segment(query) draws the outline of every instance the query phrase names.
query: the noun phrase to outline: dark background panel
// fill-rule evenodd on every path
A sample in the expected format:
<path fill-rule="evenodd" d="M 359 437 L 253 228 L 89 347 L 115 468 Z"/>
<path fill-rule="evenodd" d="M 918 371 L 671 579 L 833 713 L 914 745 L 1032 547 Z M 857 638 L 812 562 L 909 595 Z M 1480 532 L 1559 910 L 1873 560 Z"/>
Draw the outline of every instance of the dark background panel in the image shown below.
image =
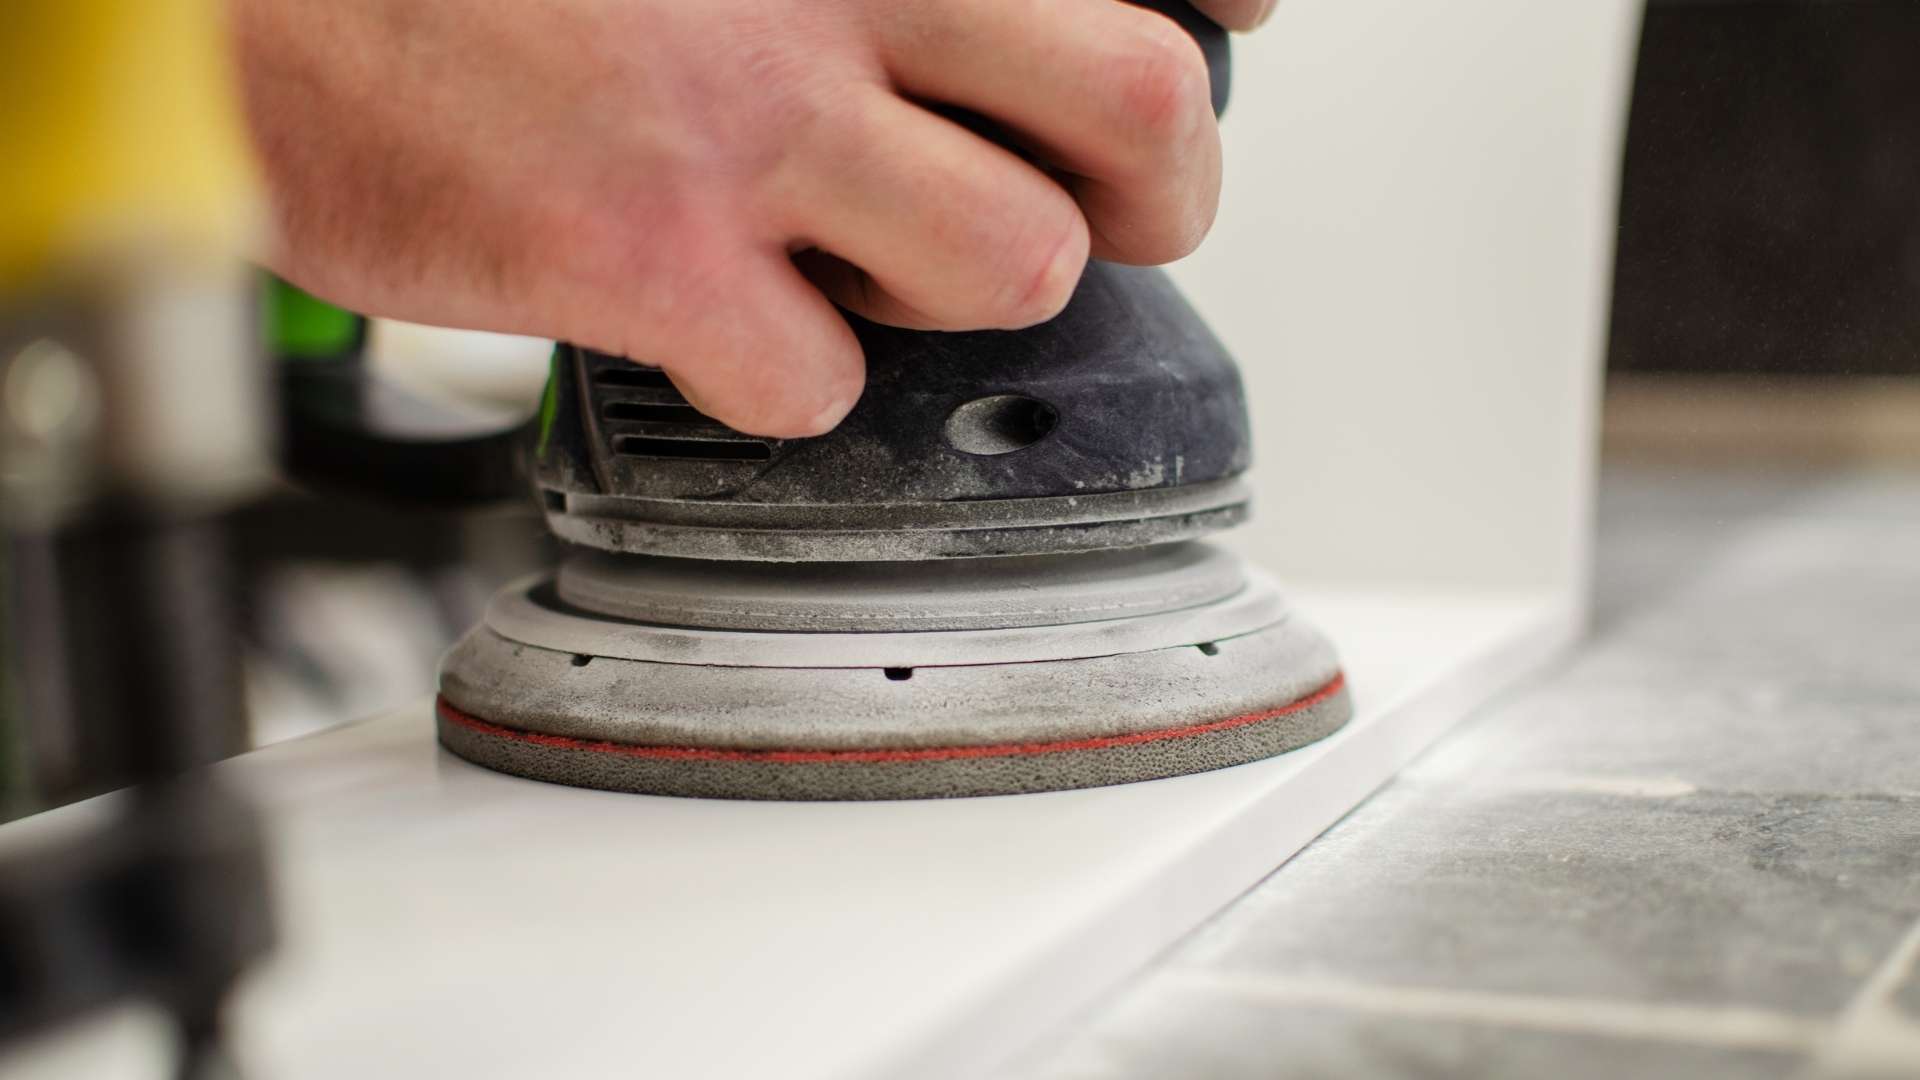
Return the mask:
<path fill-rule="evenodd" d="M 1649 5 L 1627 143 L 1611 357 L 1614 370 L 1649 372 L 1890 375 L 1920 373 L 1920 2 L 1897 0 L 1846 2 L 1654 2 Z"/>

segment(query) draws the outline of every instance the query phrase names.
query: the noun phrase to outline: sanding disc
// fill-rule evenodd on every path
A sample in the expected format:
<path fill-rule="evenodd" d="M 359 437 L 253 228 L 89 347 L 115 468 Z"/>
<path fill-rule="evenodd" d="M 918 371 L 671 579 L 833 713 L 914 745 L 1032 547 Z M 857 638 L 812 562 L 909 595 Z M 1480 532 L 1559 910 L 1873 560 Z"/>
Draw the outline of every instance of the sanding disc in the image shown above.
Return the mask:
<path fill-rule="evenodd" d="M 665 795 L 794 800 L 898 799 L 1037 792 L 1154 779 L 1241 764 L 1301 747 L 1340 728 L 1352 709 L 1335 653 L 1320 633 L 1290 612 L 1271 583 L 1225 552 L 1197 542 L 1132 552 L 949 564 L 922 580 L 912 564 L 837 568 L 839 593 L 816 581 L 817 601 L 782 603 L 781 578 L 704 566 L 691 584 L 672 560 L 573 562 L 555 579 L 533 579 L 506 589 L 443 665 L 437 723 L 442 744 L 463 758 L 506 773 L 576 786 Z M 793 630 L 794 618 L 821 611 L 830 630 Z"/>

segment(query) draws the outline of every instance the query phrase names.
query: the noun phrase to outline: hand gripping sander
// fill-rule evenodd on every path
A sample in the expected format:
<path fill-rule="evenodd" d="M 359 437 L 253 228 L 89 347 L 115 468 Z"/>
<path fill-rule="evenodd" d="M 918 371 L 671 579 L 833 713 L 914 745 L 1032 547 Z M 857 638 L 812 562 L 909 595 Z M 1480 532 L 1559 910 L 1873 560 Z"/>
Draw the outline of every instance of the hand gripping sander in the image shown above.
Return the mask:
<path fill-rule="evenodd" d="M 574 347 L 558 348 L 541 415 L 532 468 L 550 528 L 570 548 L 556 572 L 509 586 L 442 664 L 438 736 L 455 755 L 503 772 L 564 784 L 663 795 L 805 800 L 917 798 L 1034 792 L 1152 779 L 1236 765 L 1291 750 L 1337 730 L 1352 710 L 1335 652 L 1255 567 L 1200 539 L 1247 516 L 1250 429 L 1234 362 L 1160 271 L 1093 262 L 1061 316 L 1023 332 L 936 333 L 893 329 L 850 317 L 869 362 L 864 397 L 833 433 L 784 441 L 740 434 L 697 413 L 660 369 Z M 1225 35 L 1182 3 L 1161 3 L 1200 37 L 1224 101 Z"/>

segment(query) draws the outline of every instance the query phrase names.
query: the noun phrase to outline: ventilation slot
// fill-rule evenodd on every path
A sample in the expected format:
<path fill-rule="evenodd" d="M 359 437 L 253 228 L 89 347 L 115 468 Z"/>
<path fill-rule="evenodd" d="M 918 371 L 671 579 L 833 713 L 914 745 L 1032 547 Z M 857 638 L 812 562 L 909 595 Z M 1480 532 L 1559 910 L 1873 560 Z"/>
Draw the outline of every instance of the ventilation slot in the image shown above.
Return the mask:
<path fill-rule="evenodd" d="M 615 452 L 624 455 L 641 457 L 715 461 L 765 461 L 771 459 L 771 449 L 766 443 L 737 440 L 718 440 L 629 436 L 619 436 L 614 439 Z"/>
<path fill-rule="evenodd" d="M 593 374 L 594 381 L 599 385 L 608 387 L 674 389 L 673 384 L 664 371 L 626 363 L 602 367 Z"/>
<path fill-rule="evenodd" d="M 710 420 L 690 405 L 671 403 L 650 403 L 627 401 L 608 402 L 602 409 L 602 416 L 609 421 L 630 421 L 711 424 Z"/>

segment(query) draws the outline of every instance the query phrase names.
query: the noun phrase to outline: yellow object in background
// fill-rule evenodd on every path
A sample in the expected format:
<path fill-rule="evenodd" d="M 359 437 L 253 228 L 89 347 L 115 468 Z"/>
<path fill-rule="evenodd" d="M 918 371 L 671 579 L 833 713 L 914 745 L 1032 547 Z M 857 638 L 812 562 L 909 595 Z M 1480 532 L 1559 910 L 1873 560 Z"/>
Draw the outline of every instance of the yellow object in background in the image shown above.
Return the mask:
<path fill-rule="evenodd" d="M 3 0 L 0 4 L 0 231 L 0 298 L 34 287 L 37 281 L 95 257 L 111 257 L 127 249 L 179 258 L 235 255 L 251 220 L 252 176 L 239 126 L 222 0 Z"/>

